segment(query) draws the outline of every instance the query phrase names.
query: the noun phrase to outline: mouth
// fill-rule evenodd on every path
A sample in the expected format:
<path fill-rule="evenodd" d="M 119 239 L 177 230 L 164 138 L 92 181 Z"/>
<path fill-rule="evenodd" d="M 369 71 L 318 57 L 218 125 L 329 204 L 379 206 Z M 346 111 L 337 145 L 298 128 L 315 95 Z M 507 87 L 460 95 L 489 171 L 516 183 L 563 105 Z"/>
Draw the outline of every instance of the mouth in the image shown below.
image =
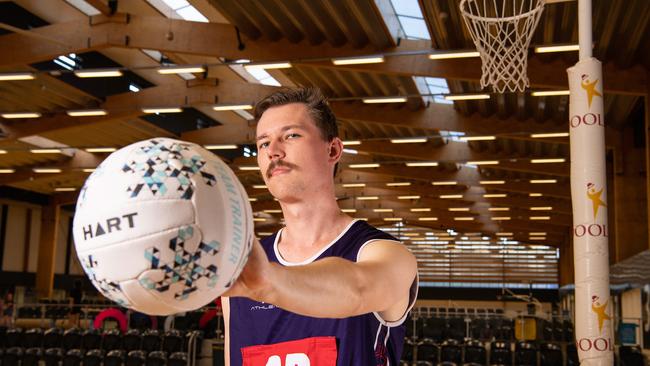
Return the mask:
<path fill-rule="evenodd" d="M 290 169 L 285 167 L 279 167 L 274 169 L 270 172 L 269 177 L 271 177 L 287 173 L 291 170 Z"/>

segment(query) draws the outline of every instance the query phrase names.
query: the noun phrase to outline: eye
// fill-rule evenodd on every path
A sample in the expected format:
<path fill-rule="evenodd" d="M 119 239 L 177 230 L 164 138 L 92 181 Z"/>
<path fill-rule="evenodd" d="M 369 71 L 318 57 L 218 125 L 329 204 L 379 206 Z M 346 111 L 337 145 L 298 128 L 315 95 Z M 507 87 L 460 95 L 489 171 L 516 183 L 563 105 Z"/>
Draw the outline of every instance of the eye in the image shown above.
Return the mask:
<path fill-rule="evenodd" d="M 267 142 L 262 142 L 258 145 L 258 149 L 263 149 L 267 147 L 268 147 L 269 143 Z"/>
<path fill-rule="evenodd" d="M 286 138 L 289 139 L 293 138 L 302 137 L 297 133 L 289 133 Z"/>

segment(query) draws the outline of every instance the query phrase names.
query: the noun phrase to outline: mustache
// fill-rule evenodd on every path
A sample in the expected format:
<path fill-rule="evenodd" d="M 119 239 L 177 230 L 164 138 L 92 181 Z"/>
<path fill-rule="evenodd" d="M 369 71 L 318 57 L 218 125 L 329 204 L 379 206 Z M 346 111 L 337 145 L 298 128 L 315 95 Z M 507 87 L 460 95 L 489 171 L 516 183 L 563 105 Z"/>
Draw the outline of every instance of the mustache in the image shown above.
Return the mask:
<path fill-rule="evenodd" d="M 297 168 L 296 167 L 296 165 L 286 162 L 282 160 L 273 160 L 270 164 L 266 172 L 267 179 L 268 178 L 270 178 L 273 171 L 275 169 L 278 167 L 285 167 L 291 169 Z"/>

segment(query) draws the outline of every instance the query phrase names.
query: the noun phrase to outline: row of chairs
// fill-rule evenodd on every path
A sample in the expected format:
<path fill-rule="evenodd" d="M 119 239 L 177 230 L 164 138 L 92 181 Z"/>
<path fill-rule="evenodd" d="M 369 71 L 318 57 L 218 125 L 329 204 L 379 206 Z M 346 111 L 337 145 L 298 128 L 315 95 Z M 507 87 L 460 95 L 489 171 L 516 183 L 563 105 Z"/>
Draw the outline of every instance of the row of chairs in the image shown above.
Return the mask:
<path fill-rule="evenodd" d="M 108 330 L 103 333 L 97 330 L 81 330 L 74 327 L 63 332 L 60 328 L 53 328 L 43 331 L 39 328 L 35 328 L 24 331 L 20 328 L 11 328 L 4 332 L 0 329 L 0 348 L 7 348 L 18 347 L 26 349 L 31 348 L 40 348 L 45 349 L 60 348 L 66 351 L 73 349 L 89 350 L 100 349 L 106 352 L 114 350 L 123 350 L 127 352 L 138 350 L 142 350 L 148 353 L 155 351 L 164 351 L 170 354 L 177 352 L 188 351 L 187 343 L 190 336 L 198 331 L 184 333 L 177 330 L 171 330 L 164 332 L 156 330 L 147 330 L 142 332 L 137 329 L 129 329 L 124 335 L 117 329 Z"/>
<path fill-rule="evenodd" d="M 404 349 L 402 357 L 402 365 L 416 365 L 420 366 L 431 365 L 504 365 L 537 366 L 555 366 L 563 364 L 563 354 L 560 346 L 552 343 L 544 343 L 539 346 L 532 342 L 517 342 L 513 353 L 511 342 L 492 341 L 488 348 L 481 342 L 477 340 L 468 340 L 463 343 L 450 339 L 439 344 L 429 341 L 415 342 L 407 338 L 404 344 Z M 575 364 L 577 366 L 577 353 L 575 353 Z"/>
<path fill-rule="evenodd" d="M 85 352 L 79 349 L 72 349 L 65 351 L 61 348 L 49 348 L 44 351 L 40 348 L 29 348 L 25 350 L 19 347 L 13 347 L 5 350 L 0 349 L 0 364 L 5 365 L 38 366 L 44 364 L 47 366 L 58 366 L 62 364 L 64 366 L 124 366 L 142 366 L 146 364 L 148 366 L 182 366 L 187 365 L 188 358 L 186 353 L 182 352 L 174 352 L 169 355 L 164 351 L 153 351 L 148 353 L 142 350 L 135 350 L 128 352 L 121 350 L 114 350 L 107 352 L 100 349 L 92 349 Z"/>

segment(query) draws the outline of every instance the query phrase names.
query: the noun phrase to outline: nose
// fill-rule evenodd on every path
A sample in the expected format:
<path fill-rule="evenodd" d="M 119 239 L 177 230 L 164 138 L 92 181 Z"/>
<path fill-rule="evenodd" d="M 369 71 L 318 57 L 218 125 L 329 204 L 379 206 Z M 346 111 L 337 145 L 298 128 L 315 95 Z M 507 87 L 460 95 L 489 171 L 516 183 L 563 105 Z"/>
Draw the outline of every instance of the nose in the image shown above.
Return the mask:
<path fill-rule="evenodd" d="M 277 159 L 281 159 L 285 157 L 285 152 L 281 141 L 277 140 L 271 140 L 266 150 L 269 159 L 272 160 Z"/>

